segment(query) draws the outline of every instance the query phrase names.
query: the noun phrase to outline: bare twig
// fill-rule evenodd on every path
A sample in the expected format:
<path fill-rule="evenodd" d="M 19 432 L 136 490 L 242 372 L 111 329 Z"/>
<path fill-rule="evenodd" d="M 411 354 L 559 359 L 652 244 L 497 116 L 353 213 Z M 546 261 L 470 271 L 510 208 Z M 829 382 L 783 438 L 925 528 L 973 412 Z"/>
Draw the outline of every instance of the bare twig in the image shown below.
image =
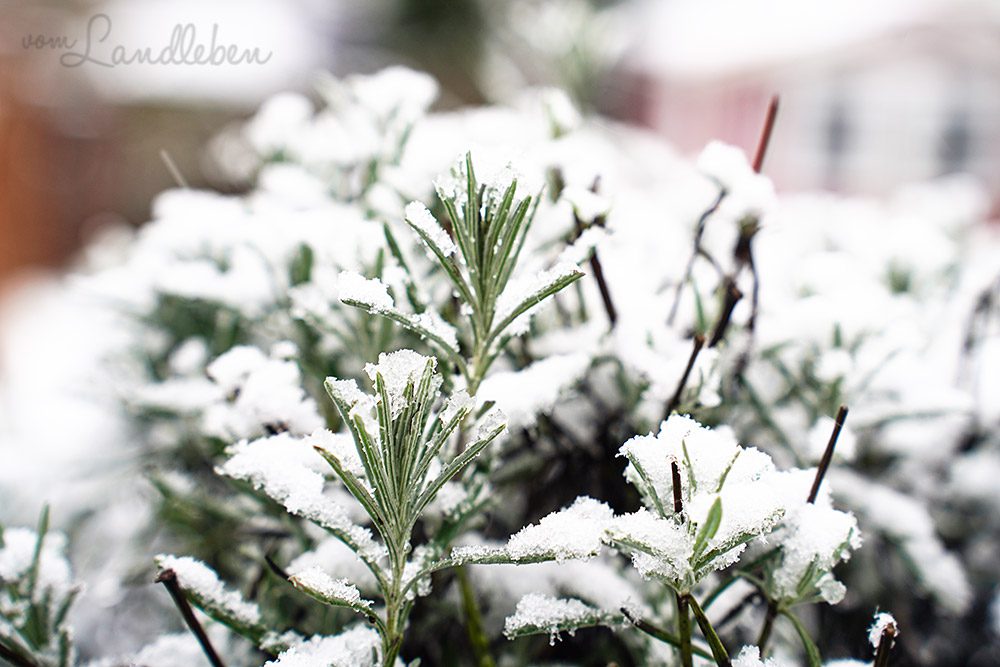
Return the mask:
<path fill-rule="evenodd" d="M 773 95 L 770 99 L 764 123 L 752 164 L 754 171 L 760 173 L 767 152 L 776 118 L 779 106 L 779 96 Z"/>
<path fill-rule="evenodd" d="M 676 460 L 672 460 L 671 465 L 673 500 L 673 508 L 675 513 L 683 519 L 682 513 L 683 509 L 682 491 L 679 467 Z"/>
<path fill-rule="evenodd" d="M 702 212 L 697 223 L 693 242 L 693 250 L 687 263 L 683 277 L 677 284 L 672 305 L 667 320 L 667 325 L 673 325 L 679 305 L 681 294 L 684 287 L 690 280 L 695 259 L 701 254 L 706 254 L 701 245 L 701 241 L 708 220 L 721 204 L 727 193 L 724 188 L 720 188 L 716 198 L 710 206 Z"/>
<path fill-rule="evenodd" d="M 732 278 L 727 278 L 724 286 L 725 292 L 722 310 L 708 345 L 711 348 L 716 346 L 724 338 L 732 317 L 733 311 L 736 305 L 743 296 L 742 292 L 736 287 L 735 282 Z"/>
<path fill-rule="evenodd" d="M 848 413 L 848 407 L 841 405 L 836 416 L 833 430 L 825 450 L 819 463 L 814 481 L 808 497 L 808 503 L 813 504 L 817 497 L 820 486 L 832 460 L 833 452 Z"/>
<path fill-rule="evenodd" d="M 665 414 L 665 418 L 669 417 L 680 404 L 681 398 L 699 354 L 705 343 L 705 337 L 700 334 L 696 334 L 693 340 L 693 348 L 682 376 L 679 381 L 675 391 L 668 403 Z"/>
<path fill-rule="evenodd" d="M 617 324 L 617 311 L 614 305 L 598 254 L 595 247 L 589 261 L 591 272 L 597 284 L 602 300 L 603 305 L 608 317 L 612 329 Z M 574 211 L 574 218 L 576 237 L 580 237 L 584 230 L 584 223 Z M 599 175 L 594 181 L 590 189 L 596 194 L 600 183 Z M 593 221 L 598 226 L 604 226 L 603 215 Z"/>
<path fill-rule="evenodd" d="M 176 574 L 171 568 L 160 573 L 156 580 L 157 583 L 163 583 L 179 610 L 186 624 L 197 639 L 204 653 L 213 667 L 225 667 L 225 665 L 215 650 L 197 618 L 179 585 Z"/>
<path fill-rule="evenodd" d="M 890 654 L 895 643 L 895 638 L 897 634 L 897 629 L 894 623 L 889 623 L 882 632 L 874 660 L 873 667 L 887 667 Z"/>

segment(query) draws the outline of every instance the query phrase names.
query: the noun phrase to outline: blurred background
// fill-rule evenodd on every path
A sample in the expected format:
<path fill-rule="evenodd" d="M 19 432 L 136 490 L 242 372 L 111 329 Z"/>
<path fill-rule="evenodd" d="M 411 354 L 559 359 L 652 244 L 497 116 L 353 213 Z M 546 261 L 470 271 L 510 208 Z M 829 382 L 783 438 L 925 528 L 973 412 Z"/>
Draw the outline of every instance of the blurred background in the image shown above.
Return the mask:
<path fill-rule="evenodd" d="M 693 153 L 714 137 L 749 148 L 754 144 L 769 96 L 781 94 L 781 113 L 765 169 L 780 190 L 823 190 L 878 195 L 902 183 L 958 172 L 974 174 L 990 191 L 996 213 L 1000 197 L 1000 4 L 993 0 L 844 0 L 834 3 L 793 0 L 514 1 L 462 0 L 119 0 L 8 1 L 0 5 L 0 295 L 29 272 L 65 265 L 93 233 L 114 222 L 138 225 L 148 218 L 151 197 L 176 181 L 161 155 L 165 150 L 180 176 L 193 185 L 238 191 L 206 157 L 206 148 L 235 121 L 249 115 L 265 98 L 281 90 L 310 91 L 317 72 L 370 72 L 395 62 L 426 70 L 442 81 L 442 107 L 507 100 L 526 84 L 565 87 L 583 109 L 654 129 L 684 153 Z M 162 51 L 178 26 L 190 26 L 194 42 L 221 44 L 257 53 L 264 62 L 216 65 L 115 63 L 114 48 L 129 58 L 138 50 Z"/>

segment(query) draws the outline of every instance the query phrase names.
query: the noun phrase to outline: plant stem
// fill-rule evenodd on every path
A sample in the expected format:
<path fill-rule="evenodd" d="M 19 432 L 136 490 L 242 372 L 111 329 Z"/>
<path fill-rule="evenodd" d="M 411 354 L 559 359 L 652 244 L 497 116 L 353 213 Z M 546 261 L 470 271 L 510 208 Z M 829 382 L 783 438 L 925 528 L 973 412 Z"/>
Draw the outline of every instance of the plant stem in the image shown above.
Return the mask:
<path fill-rule="evenodd" d="M 765 120 L 753 160 L 752 165 L 753 169 L 756 173 L 760 173 L 762 168 L 764 159 L 769 145 L 779 106 L 779 96 L 773 95 L 770 100 L 766 114 Z"/>
<path fill-rule="evenodd" d="M 186 624 L 198 641 L 204 653 L 213 667 L 226 667 L 214 648 L 192 609 L 178 583 L 176 573 L 170 568 L 160 573 L 156 580 L 159 583 L 163 583 L 181 614 Z"/>
<path fill-rule="evenodd" d="M 627 620 L 637 627 L 640 630 L 659 640 L 676 647 L 680 647 L 680 639 L 662 628 L 633 614 L 627 608 L 623 607 L 620 610 Z M 697 646 L 692 645 L 692 653 L 706 659 L 711 659 L 712 657 L 710 653 Z"/>
<path fill-rule="evenodd" d="M 689 613 L 689 596 L 685 594 L 676 593 L 678 634 L 680 645 L 679 647 L 682 667 L 692 667 L 693 663 L 692 646 L 692 630 Z"/>
<path fill-rule="evenodd" d="M 841 405 L 836 416 L 834 427 L 827 445 L 817 468 L 817 472 L 807 500 L 808 504 L 813 504 L 817 497 L 822 482 L 826 472 L 832 460 L 834 449 L 847 416 L 848 410 L 847 406 Z"/>
<path fill-rule="evenodd" d="M 721 342 L 724 338 L 732 317 L 733 311 L 736 305 L 743 296 L 742 292 L 738 289 L 733 278 L 730 277 L 725 280 L 724 290 L 725 290 L 722 309 L 711 338 L 707 346 L 713 348 Z"/>
<path fill-rule="evenodd" d="M 714 628 L 706 615 L 697 602 L 695 598 L 689 596 L 689 603 L 700 628 L 712 651 L 713 656 L 716 662 L 719 667 L 731 667 L 731 662 L 728 653 Z"/>
<path fill-rule="evenodd" d="M 762 656 L 765 654 L 767 645 L 771 636 L 775 620 L 778 614 L 778 605 L 769 599 L 764 623 L 761 630 L 757 643 Z"/>
<path fill-rule="evenodd" d="M 894 624 L 885 628 L 882 633 L 877 651 L 874 660 L 873 667 L 887 667 L 889 661 L 889 657 L 894 644 L 894 640 L 896 632 Z"/>
<path fill-rule="evenodd" d="M 465 566 L 457 566 L 455 572 L 462 599 L 463 610 L 466 618 L 466 630 L 471 643 L 478 667 L 495 667 L 495 663 L 489 652 L 489 641 L 483 627 L 482 616 L 470 581 Z"/>
<path fill-rule="evenodd" d="M 680 380 L 672 397 L 668 403 L 665 414 L 665 418 L 668 418 L 676 409 L 680 404 L 681 398 L 690 376 L 698 356 L 705 343 L 705 337 L 700 334 L 696 334 L 693 340 L 693 348 L 684 371 Z"/>

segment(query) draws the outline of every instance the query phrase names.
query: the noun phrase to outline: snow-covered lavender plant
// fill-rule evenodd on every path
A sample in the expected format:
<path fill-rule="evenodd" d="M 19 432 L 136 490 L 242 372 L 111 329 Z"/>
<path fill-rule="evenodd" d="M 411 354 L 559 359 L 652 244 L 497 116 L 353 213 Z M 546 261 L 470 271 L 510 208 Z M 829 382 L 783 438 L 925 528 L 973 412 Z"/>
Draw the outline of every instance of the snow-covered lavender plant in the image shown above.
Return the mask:
<path fill-rule="evenodd" d="M 49 511 L 47 507 L 43 510 L 37 530 L 0 527 L 0 659 L 18 667 L 72 667 L 76 660 L 71 629 L 67 622 L 67 615 L 82 587 L 73 581 L 70 567 L 65 555 L 66 539 L 63 534 L 49 529 Z"/>
<path fill-rule="evenodd" d="M 811 495 L 808 487 L 822 481 L 810 471 L 777 472 L 769 456 L 757 449 L 740 447 L 728 429 L 709 429 L 684 416 L 674 415 L 664 422 L 658 435 L 637 436 L 624 444 L 619 453 L 628 460 L 625 476 L 639 491 L 646 507 L 616 517 L 607 506 L 589 498 L 579 498 L 572 506 L 524 529 L 500 547 L 459 547 L 453 551 L 448 563 L 517 564 L 593 558 L 607 545 L 628 556 L 641 578 L 665 584 L 673 594 L 672 610 L 662 608 L 663 596 L 652 589 L 646 601 L 635 600 L 619 609 L 598 609 L 577 599 L 557 599 L 532 593 L 523 598 L 505 625 L 508 638 L 540 633 L 554 635 L 596 625 L 622 626 L 631 623 L 651 637 L 677 647 L 681 664 L 692 665 L 694 655 L 713 658 L 718 665 L 730 665 L 729 653 L 705 610 L 726 588 L 739 579 L 753 581 L 768 600 L 778 600 L 776 610 L 796 624 L 811 667 L 819 665 L 819 653 L 809 635 L 789 610 L 794 605 L 821 599 L 834 604 L 843 596 L 842 587 L 832 578 L 831 569 L 861 544 L 853 516 L 830 508 L 828 495 L 822 495 L 822 505 L 814 505 L 819 488 Z M 704 649 L 692 640 L 692 613 L 708 645 Z M 711 591 L 704 584 L 719 571 L 726 571 Z M 663 620 L 672 618 L 677 632 L 665 630 Z M 741 555 L 762 551 L 751 559 L 741 559 Z M 768 574 L 762 579 L 757 570 L 763 567 Z"/>
<path fill-rule="evenodd" d="M 407 619 L 418 592 L 427 590 L 429 574 L 457 563 L 440 558 L 467 522 L 483 510 L 484 474 L 469 476 L 444 519 L 416 550 L 412 543 L 414 527 L 452 479 L 459 476 L 507 426 L 499 411 L 484 405 L 475 433 L 462 426 L 476 405 L 472 396 L 509 338 L 525 329 L 532 308 L 584 275 L 570 263 L 512 282 L 538 196 L 516 197 L 519 186 L 508 165 L 495 181 L 480 186 L 469 154 L 446 180 L 439 182 L 439 195 L 450 218 L 457 245 L 422 204 L 414 203 L 406 208 L 407 220 L 454 286 L 467 319 L 468 337 L 460 347 L 456 330 L 431 308 L 412 315 L 398 310 L 387 287 L 379 280 L 345 272 L 339 279 L 341 300 L 399 323 L 428 340 L 463 383 L 445 403 L 438 399 L 443 379 L 436 369 L 439 360 L 407 350 L 379 354 L 378 362 L 365 367 L 375 395 L 362 393 L 354 380 L 327 378 L 325 386 L 354 442 L 354 451 L 312 444 L 360 506 L 382 541 L 378 545 L 367 530 L 350 522 L 342 508 L 322 498 L 321 487 L 299 483 L 270 469 L 268 458 L 254 455 L 267 449 L 280 456 L 267 440 L 237 445 L 219 472 L 251 483 L 293 513 L 314 522 L 347 545 L 368 568 L 385 608 L 379 613 L 351 582 L 333 579 L 318 566 L 291 574 L 289 580 L 316 600 L 362 613 L 373 623 L 381 638 L 380 662 L 392 666 L 401 649 Z M 232 611 L 245 603 L 219 604 L 195 582 L 199 577 L 178 577 L 179 588 L 196 605 L 267 650 L 281 645 L 254 620 L 260 615 Z M 175 577 L 177 559 L 160 558 L 161 569 Z M 460 248 L 462 261 L 450 258 Z"/>
<path fill-rule="evenodd" d="M 350 276 L 350 287 L 342 279 L 341 299 L 346 303 L 389 318 L 424 338 L 433 345 L 441 358 L 454 365 L 463 377 L 470 394 L 474 396 L 492 364 L 512 336 L 526 331 L 531 309 L 584 275 L 574 263 L 562 262 L 549 269 L 512 281 L 541 193 L 524 194 L 511 165 L 504 165 L 484 183 L 477 178 L 471 152 L 452 169 L 451 174 L 438 180 L 437 191 L 451 230 L 450 235 L 420 201 L 409 204 L 405 210 L 406 221 L 419 237 L 436 263 L 448 278 L 460 303 L 459 313 L 465 324 L 464 337 L 459 340 L 456 330 L 432 309 L 409 315 L 397 309 L 391 297 L 377 283 Z"/>

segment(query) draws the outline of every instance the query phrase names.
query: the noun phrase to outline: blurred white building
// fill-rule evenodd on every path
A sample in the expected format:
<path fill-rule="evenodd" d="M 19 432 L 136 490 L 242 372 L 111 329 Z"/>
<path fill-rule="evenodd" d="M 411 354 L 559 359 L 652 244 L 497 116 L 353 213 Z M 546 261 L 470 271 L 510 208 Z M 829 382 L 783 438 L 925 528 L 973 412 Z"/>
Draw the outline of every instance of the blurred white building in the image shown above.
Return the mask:
<path fill-rule="evenodd" d="M 765 169 L 783 189 L 827 188 L 852 193 L 879 193 L 901 183 L 957 172 L 973 173 L 990 189 L 994 202 L 1000 203 L 1000 3 L 990 0 L 844 0 L 834 3 L 799 0 L 714 1 L 660 0 L 641 5 L 634 23 L 642 33 L 623 63 L 623 78 L 630 85 L 623 113 L 664 133 L 684 151 L 696 151 L 711 138 L 720 138 L 753 150 L 770 95 L 781 94 L 781 108 Z"/>

